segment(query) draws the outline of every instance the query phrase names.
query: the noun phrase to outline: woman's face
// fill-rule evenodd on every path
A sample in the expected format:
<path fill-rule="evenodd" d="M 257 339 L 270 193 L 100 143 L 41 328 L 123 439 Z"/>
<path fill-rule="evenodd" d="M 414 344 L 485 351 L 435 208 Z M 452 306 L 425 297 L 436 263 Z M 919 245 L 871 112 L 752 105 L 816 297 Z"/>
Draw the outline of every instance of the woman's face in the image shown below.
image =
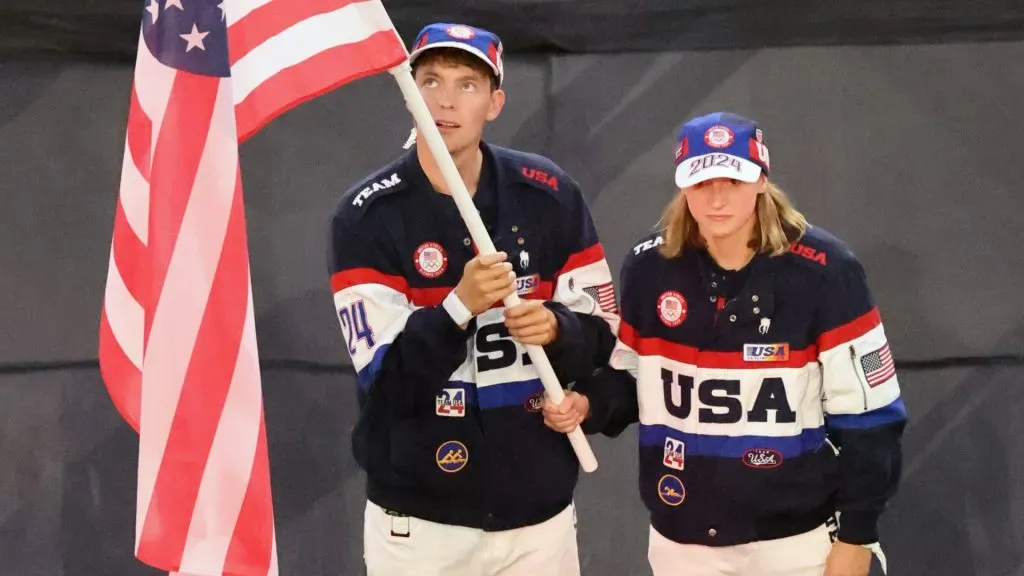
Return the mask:
<path fill-rule="evenodd" d="M 707 180 L 681 190 L 685 195 L 687 207 L 697 223 L 701 234 L 707 240 L 719 240 L 732 237 L 738 234 L 750 235 L 756 215 L 756 204 L 758 195 L 764 191 L 764 176 L 757 181 L 750 183 L 732 179 L 718 178 Z"/>

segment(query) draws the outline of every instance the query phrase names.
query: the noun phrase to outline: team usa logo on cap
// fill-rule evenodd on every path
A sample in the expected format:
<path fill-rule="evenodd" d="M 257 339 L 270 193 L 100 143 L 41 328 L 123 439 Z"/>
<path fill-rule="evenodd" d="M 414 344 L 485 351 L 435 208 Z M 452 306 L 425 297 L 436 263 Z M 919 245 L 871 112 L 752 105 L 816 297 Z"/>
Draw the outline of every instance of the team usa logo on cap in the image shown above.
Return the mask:
<path fill-rule="evenodd" d="M 673 475 L 667 474 L 662 476 L 658 483 L 658 496 L 664 503 L 670 506 L 678 506 L 685 501 L 686 491 L 680 479 Z"/>
<path fill-rule="evenodd" d="M 658 298 L 657 305 L 659 318 L 666 326 L 675 327 L 679 325 L 685 320 L 687 313 L 687 303 L 682 294 L 676 291 L 666 291 Z"/>
<path fill-rule="evenodd" d="M 441 444 L 437 450 L 436 455 L 436 460 L 437 464 L 442 471 L 449 473 L 455 473 L 460 471 L 465 467 L 468 462 L 468 450 L 464 444 L 458 441 L 450 440 Z"/>
<path fill-rule="evenodd" d="M 446 28 L 446 33 L 453 38 L 461 40 L 469 40 L 475 37 L 475 32 L 470 27 L 463 25 L 453 25 Z"/>
<path fill-rule="evenodd" d="M 725 126 L 717 125 L 707 129 L 704 136 L 705 143 L 713 148 L 720 149 L 729 147 L 733 143 L 735 136 L 732 130 Z"/>
<path fill-rule="evenodd" d="M 417 271 L 423 276 L 427 278 L 436 278 L 445 272 L 448 260 L 445 252 L 442 246 L 436 242 L 425 242 L 418 247 L 414 254 L 414 261 Z"/>

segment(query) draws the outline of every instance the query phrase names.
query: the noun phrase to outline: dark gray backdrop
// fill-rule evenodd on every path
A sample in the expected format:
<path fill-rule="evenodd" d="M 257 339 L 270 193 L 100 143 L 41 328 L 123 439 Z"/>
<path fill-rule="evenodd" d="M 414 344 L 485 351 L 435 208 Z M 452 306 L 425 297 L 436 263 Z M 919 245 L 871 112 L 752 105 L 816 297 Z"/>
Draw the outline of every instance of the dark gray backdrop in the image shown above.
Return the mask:
<path fill-rule="evenodd" d="M 492 142 L 543 152 L 572 172 L 585 189 L 615 274 L 632 241 L 650 229 L 672 191 L 673 132 L 687 116 L 727 108 L 759 119 L 772 150 L 774 176 L 812 220 L 846 239 L 863 261 L 885 317 L 912 421 L 906 437 L 906 481 L 882 527 L 891 575 L 1024 576 L 1024 502 L 1020 410 L 1024 403 L 1024 309 L 1021 231 L 1024 134 L 1024 43 L 899 47 L 839 47 L 516 58 L 507 62 L 509 104 L 487 135 Z M 137 438 L 111 406 L 95 365 L 98 314 L 105 279 L 131 77 L 131 66 L 11 64 L 0 64 L 0 458 L 0 575 L 150 574 L 132 556 Z M 243 146 L 242 153 L 258 331 L 264 374 L 267 421 L 282 575 L 360 575 L 363 478 L 348 452 L 348 434 L 354 421 L 354 387 L 335 319 L 325 270 L 324 229 L 328 212 L 342 189 L 399 152 L 411 124 L 393 80 L 385 74 L 349 85 L 284 115 Z M 600 470 L 582 479 L 578 495 L 581 552 L 587 576 L 646 574 L 646 521 L 634 487 L 635 430 L 614 441 L 594 439 Z"/>

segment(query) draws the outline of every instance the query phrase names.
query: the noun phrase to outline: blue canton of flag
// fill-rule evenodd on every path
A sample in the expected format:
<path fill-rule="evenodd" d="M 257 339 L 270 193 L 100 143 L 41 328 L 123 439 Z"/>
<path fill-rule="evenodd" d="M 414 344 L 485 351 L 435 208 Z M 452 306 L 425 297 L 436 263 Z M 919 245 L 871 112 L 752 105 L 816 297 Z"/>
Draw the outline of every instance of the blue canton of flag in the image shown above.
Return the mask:
<path fill-rule="evenodd" d="M 173 68 L 205 76 L 226 77 L 230 75 L 226 18 L 223 0 L 148 0 L 143 17 L 143 36 L 150 51 L 159 62 Z"/>

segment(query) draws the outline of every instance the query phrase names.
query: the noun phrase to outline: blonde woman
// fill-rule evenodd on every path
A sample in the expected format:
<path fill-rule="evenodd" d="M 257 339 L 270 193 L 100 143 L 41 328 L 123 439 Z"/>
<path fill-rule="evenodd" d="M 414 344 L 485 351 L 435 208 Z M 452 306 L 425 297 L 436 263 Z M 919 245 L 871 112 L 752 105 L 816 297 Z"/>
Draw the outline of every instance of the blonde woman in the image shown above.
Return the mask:
<path fill-rule="evenodd" d="M 609 366 L 577 384 L 561 405 L 544 406 L 545 423 L 562 433 L 580 424 L 586 432 L 616 436 L 633 422 L 639 422 L 640 492 L 651 518 L 648 560 L 656 576 L 868 576 L 873 550 L 885 566 L 878 543 L 877 520 L 898 485 L 906 412 L 885 332 L 861 265 L 842 241 L 807 222 L 769 177 L 770 161 L 763 133 L 753 121 L 730 113 L 716 113 L 690 120 L 679 132 L 674 179 L 680 191 L 665 209 L 660 231 L 638 242 L 628 255 L 621 272 L 621 326 Z"/>

